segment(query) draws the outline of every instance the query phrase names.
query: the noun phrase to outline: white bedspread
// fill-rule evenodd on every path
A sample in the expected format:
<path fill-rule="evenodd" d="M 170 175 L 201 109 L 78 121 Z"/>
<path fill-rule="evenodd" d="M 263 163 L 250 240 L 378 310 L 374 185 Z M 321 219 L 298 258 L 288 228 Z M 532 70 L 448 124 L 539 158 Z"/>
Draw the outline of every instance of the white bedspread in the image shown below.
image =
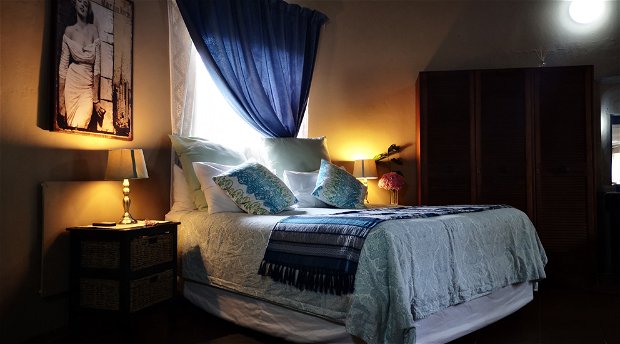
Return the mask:
<path fill-rule="evenodd" d="M 273 216 L 249 215 L 245 213 L 218 213 L 209 215 L 205 212 L 195 211 L 182 216 L 179 237 L 181 241 L 183 277 L 192 280 L 238 292 L 334 320 L 344 322 L 350 303 L 350 296 L 345 297 L 300 290 L 290 286 L 274 282 L 270 278 L 261 276 L 257 273 L 267 245 L 272 228 L 278 220 L 286 216 L 302 214 L 312 214 L 333 213 L 343 210 L 318 208 L 310 208 L 286 212 Z"/>
<path fill-rule="evenodd" d="M 193 212 L 180 216 L 181 223 L 179 232 L 184 278 L 245 294 L 298 310 L 345 323 L 348 331 L 370 343 L 413 343 L 415 339 L 414 321 L 446 307 L 479 297 L 509 284 L 544 278 L 545 255 L 532 224 L 524 213 L 512 208 L 420 219 L 386 221 L 376 226 L 367 237 L 360 257 L 354 295 L 339 296 L 299 290 L 290 286 L 274 282 L 269 278 L 257 274 L 273 226 L 281 217 L 299 214 L 333 213 L 339 210 L 314 208 L 282 213 L 277 216 L 258 216 L 241 213 L 221 213 L 209 215 L 205 212 Z"/>

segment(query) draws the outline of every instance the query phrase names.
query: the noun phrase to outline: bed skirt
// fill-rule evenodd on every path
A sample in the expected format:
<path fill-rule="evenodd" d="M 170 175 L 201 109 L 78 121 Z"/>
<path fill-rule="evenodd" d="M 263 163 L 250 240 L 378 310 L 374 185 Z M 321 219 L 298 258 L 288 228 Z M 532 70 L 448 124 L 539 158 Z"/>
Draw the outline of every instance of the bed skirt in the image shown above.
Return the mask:
<path fill-rule="evenodd" d="M 183 287 L 183 295 L 187 300 L 211 314 L 244 327 L 299 343 L 363 343 L 363 341 L 348 334 L 343 324 L 309 314 L 300 312 L 268 302 L 200 283 L 184 280 Z M 485 296 L 447 308 L 415 322 L 417 344 L 432 343 L 445 343 L 477 330 L 515 312 L 533 299 L 533 283 L 522 283 L 505 287 Z"/>

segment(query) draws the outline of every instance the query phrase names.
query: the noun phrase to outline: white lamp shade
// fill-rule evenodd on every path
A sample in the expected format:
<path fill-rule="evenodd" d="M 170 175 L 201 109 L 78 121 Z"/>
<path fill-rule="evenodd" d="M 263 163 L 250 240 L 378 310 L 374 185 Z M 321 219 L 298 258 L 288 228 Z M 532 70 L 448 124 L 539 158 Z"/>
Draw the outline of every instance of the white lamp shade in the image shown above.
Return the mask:
<path fill-rule="evenodd" d="M 105 176 L 105 180 L 113 180 L 136 179 L 148 178 L 148 174 L 142 149 L 116 149 L 108 151 L 108 158 Z"/>
<path fill-rule="evenodd" d="M 363 160 L 355 160 L 354 165 L 353 176 L 357 178 L 375 179 L 378 177 L 377 173 L 376 164 L 375 160 L 371 159 L 365 159 Z"/>

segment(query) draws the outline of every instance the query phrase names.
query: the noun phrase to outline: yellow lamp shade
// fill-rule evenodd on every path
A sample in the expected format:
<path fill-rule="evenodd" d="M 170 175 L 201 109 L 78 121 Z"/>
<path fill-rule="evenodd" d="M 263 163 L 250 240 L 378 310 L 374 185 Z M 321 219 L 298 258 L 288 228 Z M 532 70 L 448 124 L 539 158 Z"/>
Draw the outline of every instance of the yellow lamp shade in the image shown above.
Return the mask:
<path fill-rule="evenodd" d="M 116 149 L 109 151 L 107 165 L 105 175 L 105 180 L 113 180 L 136 179 L 149 178 L 142 149 Z"/>
<path fill-rule="evenodd" d="M 363 160 L 355 160 L 353 172 L 353 176 L 357 178 L 375 179 L 378 177 L 377 173 L 376 164 L 375 160 L 371 159 L 365 159 Z"/>

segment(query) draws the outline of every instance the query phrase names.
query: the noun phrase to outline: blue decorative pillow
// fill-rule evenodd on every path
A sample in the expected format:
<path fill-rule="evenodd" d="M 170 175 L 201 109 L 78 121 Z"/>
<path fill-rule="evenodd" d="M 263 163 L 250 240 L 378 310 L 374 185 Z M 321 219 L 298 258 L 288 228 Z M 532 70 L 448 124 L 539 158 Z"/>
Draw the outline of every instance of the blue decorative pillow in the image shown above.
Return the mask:
<path fill-rule="evenodd" d="M 364 208 L 364 201 L 366 193 L 366 187 L 352 175 L 345 170 L 323 159 L 321 163 L 316 185 L 312 193 L 313 196 L 326 203 L 335 207 L 342 208 Z"/>
<path fill-rule="evenodd" d="M 213 177 L 214 182 L 243 210 L 248 213 L 257 215 L 276 214 L 296 203 L 296 199 L 292 192 L 280 179 L 261 164 L 254 162 L 247 162 L 236 167 L 222 174 Z"/>

